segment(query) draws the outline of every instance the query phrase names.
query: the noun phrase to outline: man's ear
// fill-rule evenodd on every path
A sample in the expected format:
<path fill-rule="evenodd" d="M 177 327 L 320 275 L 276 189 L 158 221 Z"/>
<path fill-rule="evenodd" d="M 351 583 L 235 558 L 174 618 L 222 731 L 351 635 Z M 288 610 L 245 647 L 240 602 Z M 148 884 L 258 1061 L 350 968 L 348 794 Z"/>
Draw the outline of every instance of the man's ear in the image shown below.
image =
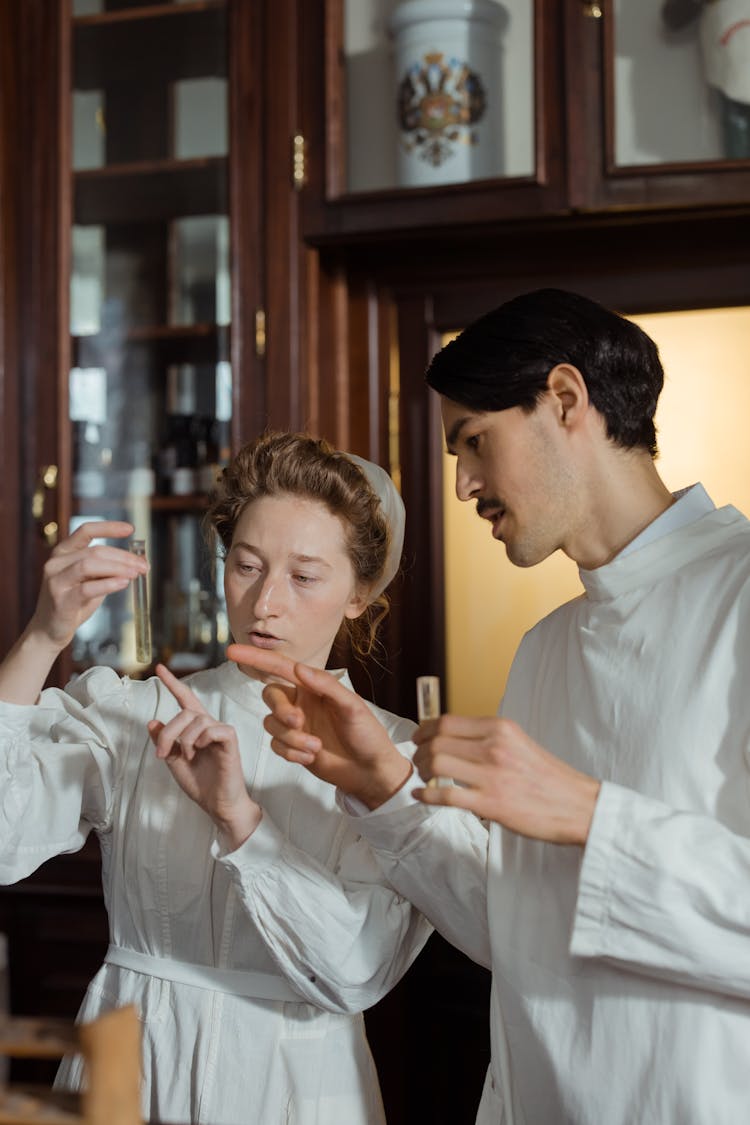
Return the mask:
<path fill-rule="evenodd" d="M 586 383 L 579 369 L 571 364 L 561 363 L 552 368 L 548 375 L 547 386 L 557 412 L 559 423 L 570 428 L 578 424 L 586 415 L 590 404 Z"/>

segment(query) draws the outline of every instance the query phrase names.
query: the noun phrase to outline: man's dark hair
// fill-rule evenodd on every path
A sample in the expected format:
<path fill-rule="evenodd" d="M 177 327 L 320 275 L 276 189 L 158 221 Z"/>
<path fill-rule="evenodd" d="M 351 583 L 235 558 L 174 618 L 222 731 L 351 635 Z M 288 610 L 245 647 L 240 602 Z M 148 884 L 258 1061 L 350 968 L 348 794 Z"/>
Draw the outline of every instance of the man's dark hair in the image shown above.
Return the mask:
<path fill-rule="evenodd" d="M 626 448 L 643 447 L 656 457 L 656 433 L 653 419 L 664 376 L 656 345 L 639 327 L 616 313 L 578 294 L 556 289 L 542 289 L 516 297 L 472 323 L 434 357 L 426 373 L 427 384 L 442 395 L 475 411 L 498 411 L 517 406 L 531 413 L 547 390 L 547 377 L 554 366 L 565 362 L 577 367 L 585 380 L 592 405 L 605 419 L 608 438 Z"/>

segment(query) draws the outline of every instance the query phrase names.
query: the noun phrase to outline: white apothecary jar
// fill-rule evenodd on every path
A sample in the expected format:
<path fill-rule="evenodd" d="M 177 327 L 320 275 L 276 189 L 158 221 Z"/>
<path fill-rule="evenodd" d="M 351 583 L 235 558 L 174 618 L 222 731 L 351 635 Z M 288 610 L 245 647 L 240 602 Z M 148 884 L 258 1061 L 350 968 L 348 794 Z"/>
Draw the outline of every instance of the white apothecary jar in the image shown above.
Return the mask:
<path fill-rule="evenodd" d="M 501 117 L 500 96 L 501 34 L 507 14 L 495 0 L 405 0 L 393 10 L 390 21 L 393 49 L 398 139 L 397 173 L 399 186 L 426 186 L 495 177 L 501 174 Z"/>

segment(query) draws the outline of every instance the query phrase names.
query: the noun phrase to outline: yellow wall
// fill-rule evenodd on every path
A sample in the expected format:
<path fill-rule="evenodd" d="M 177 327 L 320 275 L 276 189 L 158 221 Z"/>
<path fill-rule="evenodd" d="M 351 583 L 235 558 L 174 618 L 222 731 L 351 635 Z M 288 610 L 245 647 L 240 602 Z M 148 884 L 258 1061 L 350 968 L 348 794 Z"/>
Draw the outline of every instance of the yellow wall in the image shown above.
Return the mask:
<path fill-rule="evenodd" d="M 750 308 L 658 314 L 632 318 L 658 343 L 667 378 L 657 413 L 660 474 L 672 491 L 701 480 L 717 505 L 733 503 L 750 516 Z M 521 570 L 508 563 L 503 546 L 492 539 L 490 525 L 476 517 L 474 505 L 458 503 L 454 490 L 455 459 L 445 456 L 444 479 L 448 708 L 467 714 L 486 714 L 495 712 L 515 650 L 524 632 L 552 608 L 577 595 L 581 589 L 575 565 L 559 552 L 535 568 Z"/>

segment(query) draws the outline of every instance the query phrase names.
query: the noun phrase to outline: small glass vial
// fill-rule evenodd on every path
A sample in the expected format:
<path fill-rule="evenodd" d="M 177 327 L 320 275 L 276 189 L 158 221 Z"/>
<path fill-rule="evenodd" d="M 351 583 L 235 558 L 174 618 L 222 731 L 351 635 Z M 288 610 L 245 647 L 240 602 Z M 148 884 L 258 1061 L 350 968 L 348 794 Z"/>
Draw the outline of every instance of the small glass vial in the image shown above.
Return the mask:
<path fill-rule="evenodd" d="M 150 664 L 152 659 L 152 644 L 148 589 L 148 574 L 141 574 L 133 580 L 133 602 L 136 660 L 140 664 Z M 133 554 L 143 557 L 147 554 L 145 540 L 139 539 L 132 539 L 130 549 Z"/>
<path fill-rule="evenodd" d="M 430 719 L 438 718 L 441 712 L 440 695 L 440 682 L 438 676 L 419 676 L 416 681 L 417 691 L 417 703 L 418 717 L 420 722 Z M 450 787 L 453 783 L 450 778 L 440 777 L 433 777 L 427 783 L 427 787 Z"/>
<path fill-rule="evenodd" d="M 420 722 L 440 716 L 440 687 L 439 678 L 435 676 L 418 676 L 417 681 L 417 699 L 418 717 Z"/>

